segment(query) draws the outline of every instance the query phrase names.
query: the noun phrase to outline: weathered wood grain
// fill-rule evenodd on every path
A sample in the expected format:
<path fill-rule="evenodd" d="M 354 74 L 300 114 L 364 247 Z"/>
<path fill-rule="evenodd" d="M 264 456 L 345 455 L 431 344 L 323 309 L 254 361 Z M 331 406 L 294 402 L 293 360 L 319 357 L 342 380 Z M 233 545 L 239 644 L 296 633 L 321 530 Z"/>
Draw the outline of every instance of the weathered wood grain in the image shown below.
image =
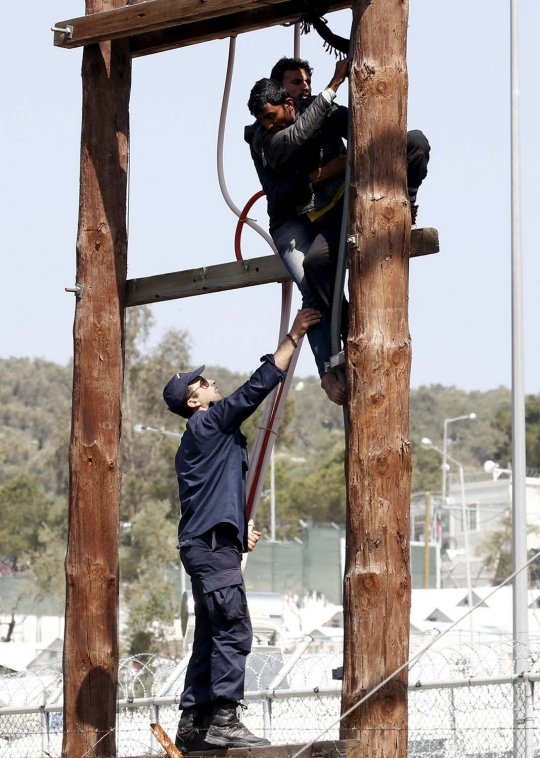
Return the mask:
<path fill-rule="evenodd" d="M 346 347 L 349 432 L 346 459 L 348 494 L 345 579 L 344 584 L 344 673 L 342 699 L 343 713 L 408 659 L 410 598 L 409 531 L 411 448 L 409 437 L 409 406 L 411 347 L 408 320 L 410 217 L 408 204 L 406 154 L 407 88 L 406 56 L 408 0 L 353 0 L 354 36 L 350 99 L 352 173 L 351 178 L 349 230 L 359 241 L 349 255 L 350 324 Z M 405 758 L 407 753 L 407 672 L 406 668 L 342 722 L 341 738 L 358 739 L 357 757 Z"/>
<path fill-rule="evenodd" d="M 128 280 L 126 288 L 126 305 L 131 306 L 199 295 L 274 282 L 288 281 L 290 277 L 280 258 L 274 255 L 244 261 L 240 261 L 137 279 Z"/>
<path fill-rule="evenodd" d="M 291 277 L 280 258 L 275 255 L 256 258 L 205 267 L 135 279 L 128 280 L 126 284 L 126 307 L 153 303 L 276 282 L 289 281 Z M 439 252 L 439 243 L 437 230 L 430 228 L 412 230 L 410 257 L 424 256 Z"/>
<path fill-rule="evenodd" d="M 239 748 L 201 752 L 196 754 L 190 752 L 190 755 L 199 755 L 205 758 L 221 758 L 225 756 L 229 758 L 290 758 L 304 746 L 301 744 L 288 744 L 261 747 Z M 345 758 L 358 755 L 358 744 L 355 740 L 345 741 L 332 740 L 316 742 L 303 753 L 304 758 Z M 133 758 L 150 758 L 150 756 L 139 756 Z"/>
<path fill-rule="evenodd" d="M 170 737 L 159 723 L 151 723 L 150 726 L 155 737 L 163 748 L 164 748 L 167 758 L 182 758 L 182 754 L 172 741 Z"/>
<path fill-rule="evenodd" d="M 63 667 L 64 687 L 63 758 L 81 758 L 84 754 L 102 758 L 116 756 L 115 724 L 118 669 L 118 602 L 119 576 L 118 553 L 120 481 L 118 448 L 120 434 L 123 374 L 123 322 L 127 252 L 126 207 L 131 57 L 127 40 L 91 46 L 84 50 L 82 69 L 83 99 L 80 193 L 76 281 L 84 286 L 83 296 L 77 301 L 74 325 L 74 363 L 72 421 L 70 451 L 69 533 L 66 561 L 66 618 Z M 86 0 L 87 11 L 118 6 L 120 0 Z"/>
<path fill-rule="evenodd" d="M 214 40 L 286 23 L 293 23 L 297 21 L 305 10 L 301 0 L 287 0 L 277 5 L 271 5 L 258 9 L 232 13 L 226 16 L 213 18 L 203 21 L 172 27 L 161 31 L 139 34 L 131 38 L 131 48 L 133 57 L 139 57 L 190 45 Z M 351 6 L 351 0 L 329 0 L 330 11 L 337 11 Z"/>
<path fill-rule="evenodd" d="M 148 0 L 111 10 L 57 22 L 55 26 L 59 28 L 73 27 L 72 36 L 59 32 L 54 32 L 54 44 L 59 47 L 73 48 L 113 39 L 132 37 L 132 53 L 136 56 L 240 33 L 298 19 L 304 11 L 302 0 L 236 0 L 232 3 L 228 0 Z M 330 4 L 332 11 L 351 6 L 350 0 L 333 0 Z"/>

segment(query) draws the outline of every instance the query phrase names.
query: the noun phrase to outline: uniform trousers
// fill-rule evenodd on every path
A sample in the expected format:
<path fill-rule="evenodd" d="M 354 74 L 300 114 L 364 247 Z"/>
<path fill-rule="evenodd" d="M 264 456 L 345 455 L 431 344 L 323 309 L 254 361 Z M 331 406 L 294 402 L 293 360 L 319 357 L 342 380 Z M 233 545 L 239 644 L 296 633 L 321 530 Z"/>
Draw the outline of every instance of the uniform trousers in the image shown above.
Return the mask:
<path fill-rule="evenodd" d="M 185 709 L 218 700 L 240 701 L 244 695 L 246 658 L 251 649 L 252 631 L 241 568 L 242 549 L 235 528 L 227 524 L 221 524 L 208 532 L 180 543 L 180 558 L 191 580 L 195 607 L 195 628 L 192 654 L 187 669 L 184 689 L 180 702 L 180 708 Z"/>

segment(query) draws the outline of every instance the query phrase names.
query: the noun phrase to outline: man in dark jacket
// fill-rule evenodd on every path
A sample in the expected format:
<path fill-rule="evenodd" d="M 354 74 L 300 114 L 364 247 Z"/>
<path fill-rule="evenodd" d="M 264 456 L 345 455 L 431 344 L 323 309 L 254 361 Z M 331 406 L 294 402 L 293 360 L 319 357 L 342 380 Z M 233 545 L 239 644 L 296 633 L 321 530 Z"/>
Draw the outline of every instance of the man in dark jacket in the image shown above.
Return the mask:
<path fill-rule="evenodd" d="M 298 258 L 303 253 L 303 267 L 306 286 L 324 317 L 330 318 L 342 216 L 342 198 L 345 190 L 343 179 L 345 168 L 343 138 L 347 133 L 348 108 L 325 108 L 323 103 L 319 102 L 324 93 L 312 100 L 306 97 L 306 89 L 303 90 L 304 102 L 293 111 L 289 93 L 274 80 L 259 80 L 252 90 L 248 106 L 259 123 L 250 136 L 251 149 L 278 175 L 304 176 L 308 171 L 312 189 L 311 199 L 296 204 L 297 216 L 273 230 L 273 239 L 284 260 L 293 252 Z M 430 146 L 422 132 L 415 130 L 407 133 L 407 155 L 409 195 L 413 224 L 416 216 L 416 193 L 427 172 Z M 341 317 L 342 338 L 345 342 L 348 324 L 347 305 L 344 298 Z M 324 383 L 330 375 L 321 382 L 332 400 L 339 402 L 331 393 L 341 386 L 334 382 L 326 388 Z M 348 63 L 345 59 L 337 65 L 344 71 Z M 290 78 L 300 80 L 300 72 L 290 74 Z"/>
<path fill-rule="evenodd" d="M 303 131 L 289 155 L 286 148 L 283 153 L 291 160 L 286 170 L 276 171 L 265 159 L 260 143 L 261 125 L 257 122 L 245 128 L 245 139 L 250 145 L 252 158 L 261 183 L 267 195 L 270 230 L 279 253 L 301 292 L 304 307 L 319 308 L 318 299 L 309 287 L 304 274 L 304 256 L 318 234 L 309 219 L 298 214 L 314 208 L 315 198 L 322 198 L 327 180 L 331 181 L 344 173 L 346 150 L 340 137 L 346 132 L 346 110 L 334 105 L 335 93 L 345 78 L 347 63 L 339 63 L 328 88 L 316 98 L 311 98 L 311 69 L 308 62 L 300 59 L 282 58 L 273 68 L 271 77 L 283 82 L 289 97 L 284 120 L 287 125 L 294 123 L 297 107 L 301 112 L 308 104 L 310 114 L 333 116 L 331 120 L 334 136 L 330 142 L 332 150 L 328 150 L 328 142 L 313 140 L 306 144 L 305 151 L 298 149 L 305 142 Z M 344 387 L 337 380 L 334 374 L 326 372 L 325 365 L 331 354 L 330 319 L 324 312 L 320 323 L 308 332 L 308 337 L 324 390 L 331 400 L 341 405 L 345 399 Z M 326 165 L 321 169 L 321 154 Z M 322 133 L 318 125 L 313 133 Z M 307 166 L 313 166 L 313 172 L 307 171 Z"/>
<path fill-rule="evenodd" d="M 175 374 L 162 393 L 170 411 L 189 419 L 175 459 L 179 490 L 181 513 L 178 534 L 181 561 L 191 579 L 195 606 L 195 629 L 192 655 L 187 670 L 180 706 L 182 714 L 178 727 L 176 746 L 184 753 L 210 749 L 269 745 L 268 741 L 252 734 L 239 720 L 236 713 L 238 704 L 243 698 L 246 658 L 251 649 L 252 631 L 241 568 L 242 553 L 254 547 L 260 536 L 256 531 L 248 534 L 245 485 L 248 466 L 246 439 L 239 428 L 285 376 L 298 342 L 312 326 L 320 321 L 320 313 L 307 309 L 298 312 L 290 332 L 273 355 L 264 355 L 262 364 L 247 382 L 225 399 L 214 381 L 203 378 L 204 366 L 192 372 Z"/>

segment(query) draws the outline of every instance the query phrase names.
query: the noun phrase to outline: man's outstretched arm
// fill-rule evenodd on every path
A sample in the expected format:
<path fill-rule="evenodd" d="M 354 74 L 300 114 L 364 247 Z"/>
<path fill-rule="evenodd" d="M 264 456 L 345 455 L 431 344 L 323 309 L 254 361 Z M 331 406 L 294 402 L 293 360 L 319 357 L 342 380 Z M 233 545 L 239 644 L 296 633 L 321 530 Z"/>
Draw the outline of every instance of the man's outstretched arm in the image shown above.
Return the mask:
<path fill-rule="evenodd" d="M 277 385 L 286 378 L 286 374 L 298 342 L 305 334 L 310 327 L 320 321 L 322 315 L 317 311 L 310 309 L 304 309 L 299 311 L 287 336 L 279 346 L 273 355 L 269 354 L 263 357 L 263 363 L 245 383 L 233 393 L 209 408 L 204 415 L 204 422 L 209 422 L 224 432 L 229 432 L 240 427 L 243 422 L 252 415 L 257 408 Z"/>

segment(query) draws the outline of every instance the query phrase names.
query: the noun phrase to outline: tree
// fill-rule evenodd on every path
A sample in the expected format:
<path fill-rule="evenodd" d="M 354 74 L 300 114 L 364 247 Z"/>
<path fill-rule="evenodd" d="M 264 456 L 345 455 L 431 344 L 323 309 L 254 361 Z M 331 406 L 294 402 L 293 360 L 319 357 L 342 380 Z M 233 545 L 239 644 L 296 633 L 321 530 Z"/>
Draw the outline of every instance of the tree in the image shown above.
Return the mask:
<path fill-rule="evenodd" d="M 509 509 L 504 515 L 497 529 L 491 530 L 477 548 L 477 553 L 483 560 L 483 564 L 485 568 L 494 572 L 492 585 L 496 586 L 502 583 L 513 571 L 512 556 L 512 514 Z M 528 568 L 531 586 L 540 586 L 540 557 Z M 528 535 L 540 535 L 540 527 L 528 523 L 527 530 Z M 534 554 L 535 550 L 528 550 L 528 560 Z"/>
<path fill-rule="evenodd" d="M 170 629 L 180 612 L 178 574 L 174 575 L 174 569 L 178 567 L 178 553 L 176 549 L 175 530 L 169 518 L 170 504 L 168 500 L 160 501 L 146 500 L 122 536 L 120 556 L 121 562 L 122 596 L 128 607 L 128 620 L 126 626 L 125 640 L 130 654 L 147 652 L 176 653 L 170 647 Z"/>
<path fill-rule="evenodd" d="M 148 499 L 169 499 L 171 515 L 177 516 L 178 510 L 178 494 L 173 465 L 178 442 L 172 438 L 153 433 L 136 433 L 133 425 L 140 424 L 160 429 L 184 430 L 186 422 L 168 412 L 162 397 L 162 389 L 173 373 L 187 369 L 190 363 L 188 333 L 169 329 L 154 348 L 148 350 L 147 343 L 154 321 L 148 305 L 137 309 L 128 309 L 126 327 L 126 360 L 121 449 L 123 477 L 122 481 L 121 512 L 123 519 L 130 522 Z"/>
<path fill-rule="evenodd" d="M 18 573 L 24 568 L 28 561 L 33 559 L 41 550 L 40 531 L 42 524 L 47 522 L 53 503 L 41 490 L 36 480 L 24 474 L 19 475 L 5 483 L 0 489 L 0 554 L 14 573 Z"/>
<path fill-rule="evenodd" d="M 526 459 L 528 467 L 540 468 L 540 395 L 526 395 L 525 404 L 526 444 Z M 494 459 L 504 465 L 511 464 L 512 456 L 512 410 L 510 401 L 498 409 L 492 422 L 492 427 L 502 435 L 494 451 Z"/>

